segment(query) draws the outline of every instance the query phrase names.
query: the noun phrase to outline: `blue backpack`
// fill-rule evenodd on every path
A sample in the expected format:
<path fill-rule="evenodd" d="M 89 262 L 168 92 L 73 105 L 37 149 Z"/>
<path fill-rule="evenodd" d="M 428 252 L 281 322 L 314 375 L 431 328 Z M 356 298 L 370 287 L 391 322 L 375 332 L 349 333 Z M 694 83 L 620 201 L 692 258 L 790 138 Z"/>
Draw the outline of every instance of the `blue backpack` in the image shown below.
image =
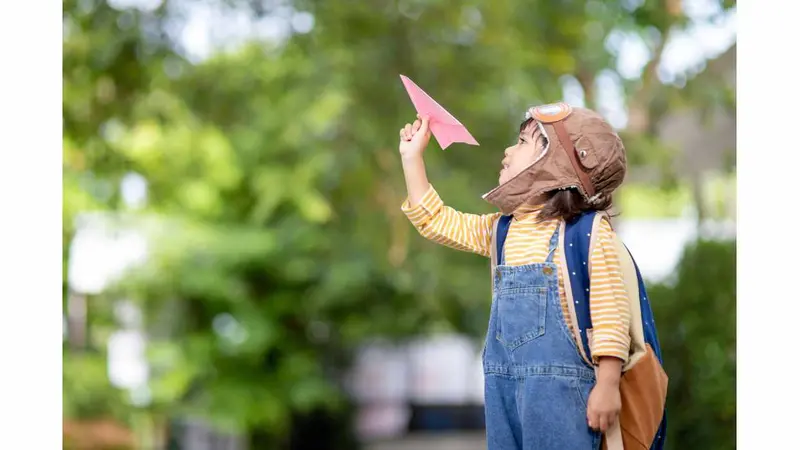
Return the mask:
<path fill-rule="evenodd" d="M 581 263 L 589 260 L 592 230 L 598 214 L 596 211 L 589 211 L 564 224 L 560 241 L 561 253 L 565 256 L 567 269 L 566 274 L 572 274 L 565 286 L 569 286 L 580 335 L 581 354 L 586 361 L 592 361 L 591 356 L 588 330 L 593 329 L 589 301 L 590 293 L 589 266 Z M 627 251 L 635 268 L 638 283 L 639 301 L 644 339 L 645 343 L 652 351 L 659 364 L 663 367 L 663 362 L 654 319 L 647 297 L 644 281 L 629 250 Z M 502 253 L 512 216 L 501 216 L 498 222 L 496 234 L 497 261 L 502 261 Z M 650 450 L 663 450 L 666 434 L 666 411 L 663 410 L 660 423 L 650 446 Z M 623 431 L 623 439 L 625 436 L 625 421 L 621 414 L 620 420 Z M 626 448 L 640 448 L 641 444 L 637 446 L 629 446 L 625 438 Z M 624 397 L 625 389 L 622 382 L 621 389 Z M 623 398 L 623 410 L 627 402 Z"/>

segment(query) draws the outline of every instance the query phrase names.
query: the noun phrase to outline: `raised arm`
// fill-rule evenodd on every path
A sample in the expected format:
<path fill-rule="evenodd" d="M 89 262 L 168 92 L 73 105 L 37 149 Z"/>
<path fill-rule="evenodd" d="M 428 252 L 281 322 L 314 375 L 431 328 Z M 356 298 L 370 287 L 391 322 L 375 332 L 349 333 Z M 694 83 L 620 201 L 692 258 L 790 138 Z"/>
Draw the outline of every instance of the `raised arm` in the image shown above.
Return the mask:
<path fill-rule="evenodd" d="M 408 194 L 408 198 L 402 205 L 403 211 L 422 236 L 428 239 L 455 249 L 477 253 L 487 257 L 490 256 L 491 238 L 493 224 L 500 214 L 478 215 L 461 213 L 445 205 L 428 180 L 423 155 L 430 138 L 430 134 L 427 118 L 421 118 L 400 130 L 401 141 L 399 147 Z"/>
<path fill-rule="evenodd" d="M 433 187 L 429 185 L 419 203 L 414 208 L 410 204 L 410 197 L 402 206 L 403 211 L 422 236 L 432 241 L 458 250 L 471 252 L 490 257 L 492 231 L 494 222 L 500 216 L 499 212 L 495 214 L 480 215 L 461 213 L 445 205 Z"/>

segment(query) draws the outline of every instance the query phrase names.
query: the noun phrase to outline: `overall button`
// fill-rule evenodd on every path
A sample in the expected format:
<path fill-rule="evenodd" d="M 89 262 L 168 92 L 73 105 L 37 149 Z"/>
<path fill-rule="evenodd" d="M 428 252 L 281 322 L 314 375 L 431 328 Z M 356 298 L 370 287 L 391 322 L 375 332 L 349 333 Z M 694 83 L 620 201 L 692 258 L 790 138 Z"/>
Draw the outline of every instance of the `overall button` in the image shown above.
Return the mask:
<path fill-rule="evenodd" d="M 553 274 L 553 269 L 549 267 L 545 267 L 544 269 L 543 267 L 543 273 L 548 276 Z"/>

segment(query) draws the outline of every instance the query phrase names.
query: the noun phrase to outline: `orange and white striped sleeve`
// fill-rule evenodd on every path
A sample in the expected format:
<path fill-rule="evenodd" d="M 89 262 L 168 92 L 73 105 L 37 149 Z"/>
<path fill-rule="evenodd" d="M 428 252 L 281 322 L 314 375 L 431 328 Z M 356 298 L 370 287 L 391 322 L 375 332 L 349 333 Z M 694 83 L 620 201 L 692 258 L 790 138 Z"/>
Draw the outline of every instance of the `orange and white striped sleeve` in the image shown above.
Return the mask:
<path fill-rule="evenodd" d="M 619 257 L 615 243 L 616 235 L 607 220 L 603 218 L 595 232 L 599 233 L 595 240 L 596 244 L 592 250 L 591 259 L 590 288 L 590 307 L 592 319 L 593 333 L 591 347 L 595 364 L 601 356 L 610 356 L 619 358 L 624 362 L 628 360 L 630 345 L 630 328 L 631 315 L 629 299 L 625 287 Z"/>
<path fill-rule="evenodd" d="M 489 258 L 491 249 L 491 235 L 494 222 L 499 217 L 500 213 L 481 215 L 462 213 L 445 206 L 432 184 L 417 206 L 411 207 L 407 198 L 402 205 L 402 210 L 422 236 L 432 241 L 458 250 L 472 252 Z"/>

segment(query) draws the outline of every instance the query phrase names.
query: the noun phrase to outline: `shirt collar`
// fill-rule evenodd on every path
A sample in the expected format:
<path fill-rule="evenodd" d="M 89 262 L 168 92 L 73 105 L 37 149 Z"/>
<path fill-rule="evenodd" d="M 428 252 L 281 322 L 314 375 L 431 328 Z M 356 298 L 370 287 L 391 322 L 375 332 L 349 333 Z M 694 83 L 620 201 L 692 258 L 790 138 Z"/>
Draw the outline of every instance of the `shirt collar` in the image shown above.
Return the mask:
<path fill-rule="evenodd" d="M 537 216 L 544 206 L 544 204 L 538 204 L 534 205 L 530 204 L 523 204 L 516 209 L 513 214 L 516 219 L 521 220 L 521 219 L 533 216 Z"/>

